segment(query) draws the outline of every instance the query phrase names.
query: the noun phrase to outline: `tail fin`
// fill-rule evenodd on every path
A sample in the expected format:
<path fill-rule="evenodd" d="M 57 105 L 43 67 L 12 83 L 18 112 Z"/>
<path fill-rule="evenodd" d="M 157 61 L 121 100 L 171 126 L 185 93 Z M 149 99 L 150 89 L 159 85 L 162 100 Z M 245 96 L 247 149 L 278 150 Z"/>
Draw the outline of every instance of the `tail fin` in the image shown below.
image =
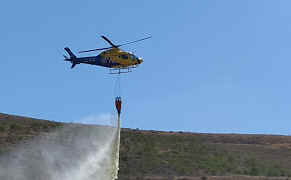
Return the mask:
<path fill-rule="evenodd" d="M 72 64 L 71 69 L 75 67 L 77 63 L 72 62 Z"/>
<path fill-rule="evenodd" d="M 73 68 L 78 64 L 80 63 L 76 62 L 75 58 L 76 59 L 77 58 L 68 47 L 66 47 L 64 48 L 66 52 L 70 55 L 70 58 L 68 58 L 68 57 L 64 55 L 65 61 L 70 61 L 72 64 L 71 68 Z"/>
<path fill-rule="evenodd" d="M 68 47 L 65 47 L 64 50 L 69 54 L 71 59 L 75 59 L 76 57 Z"/>

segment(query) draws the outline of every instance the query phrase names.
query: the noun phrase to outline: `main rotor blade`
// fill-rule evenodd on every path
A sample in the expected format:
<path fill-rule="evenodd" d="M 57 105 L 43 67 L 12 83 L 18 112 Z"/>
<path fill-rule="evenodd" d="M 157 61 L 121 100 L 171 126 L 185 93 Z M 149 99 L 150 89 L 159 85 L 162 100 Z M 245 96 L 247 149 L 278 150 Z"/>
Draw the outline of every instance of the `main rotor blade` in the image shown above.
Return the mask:
<path fill-rule="evenodd" d="M 97 51 L 101 50 L 112 49 L 112 47 L 109 47 L 105 48 L 101 48 L 88 50 L 83 51 L 79 51 L 79 53 L 83 53 L 88 52 Z"/>
<path fill-rule="evenodd" d="M 101 37 L 106 41 L 113 47 L 118 47 L 112 43 L 109 39 L 102 35 Z"/>
<path fill-rule="evenodd" d="M 125 45 L 134 43 L 148 39 L 152 37 L 153 36 L 148 36 L 148 37 L 137 40 L 129 42 L 122 44 L 116 46 L 119 47 Z"/>
<path fill-rule="evenodd" d="M 111 45 L 111 47 L 103 48 L 94 49 L 82 51 L 79 51 L 79 53 L 91 52 L 94 51 L 105 50 L 115 48 L 119 48 L 121 46 L 134 43 L 148 39 L 152 37 L 153 36 L 149 36 L 138 40 L 133 41 L 118 45 L 113 44 L 109 39 L 102 35 L 101 37 L 107 42 Z"/>

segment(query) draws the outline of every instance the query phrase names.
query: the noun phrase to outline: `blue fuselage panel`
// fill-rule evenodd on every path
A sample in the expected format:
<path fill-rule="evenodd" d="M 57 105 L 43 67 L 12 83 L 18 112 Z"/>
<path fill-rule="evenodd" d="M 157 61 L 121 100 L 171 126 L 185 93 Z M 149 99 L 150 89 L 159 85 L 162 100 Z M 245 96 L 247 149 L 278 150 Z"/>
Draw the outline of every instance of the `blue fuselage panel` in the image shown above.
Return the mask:
<path fill-rule="evenodd" d="M 121 65 L 119 63 L 113 62 L 109 60 L 108 60 L 103 57 L 99 55 L 98 56 L 84 57 L 74 59 L 74 62 L 79 63 L 77 64 L 82 63 L 94 65 L 106 67 L 111 68 L 115 66 Z"/>

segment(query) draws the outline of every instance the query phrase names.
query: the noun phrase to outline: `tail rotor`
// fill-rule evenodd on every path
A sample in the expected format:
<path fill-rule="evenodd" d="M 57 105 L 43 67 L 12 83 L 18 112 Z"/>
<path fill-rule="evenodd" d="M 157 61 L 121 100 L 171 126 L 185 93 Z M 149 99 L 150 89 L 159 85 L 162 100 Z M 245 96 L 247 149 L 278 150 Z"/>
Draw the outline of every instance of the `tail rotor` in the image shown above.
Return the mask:
<path fill-rule="evenodd" d="M 69 59 L 66 55 L 63 55 L 65 61 Z"/>

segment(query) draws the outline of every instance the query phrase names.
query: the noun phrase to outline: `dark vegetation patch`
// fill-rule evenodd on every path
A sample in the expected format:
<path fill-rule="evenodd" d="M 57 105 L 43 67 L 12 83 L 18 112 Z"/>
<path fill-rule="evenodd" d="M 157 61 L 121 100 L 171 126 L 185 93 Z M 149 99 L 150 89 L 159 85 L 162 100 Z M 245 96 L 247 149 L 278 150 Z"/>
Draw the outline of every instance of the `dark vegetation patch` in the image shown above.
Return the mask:
<path fill-rule="evenodd" d="M 121 135 L 121 150 L 120 159 L 121 157 L 120 171 L 121 175 L 148 176 L 212 176 L 239 175 L 262 176 L 291 176 L 291 149 L 281 146 L 277 147 L 276 144 L 270 144 L 268 138 L 273 142 L 273 136 L 264 136 L 263 141 L 257 144 L 253 143 L 246 143 L 240 144 L 238 140 L 232 139 L 235 143 L 231 144 L 227 135 L 215 137 L 215 143 L 209 139 L 206 142 L 204 135 L 190 135 L 186 133 L 182 135 L 178 133 L 163 133 L 146 131 L 142 132 L 134 132 L 126 129 Z M 246 137 L 235 136 L 241 139 L 249 139 L 251 135 L 240 135 Z M 285 137 L 288 143 L 291 137 Z M 279 143 L 285 143 L 282 139 Z M 220 142 L 218 137 L 221 137 Z M 227 140 L 223 139 L 225 136 Z"/>

